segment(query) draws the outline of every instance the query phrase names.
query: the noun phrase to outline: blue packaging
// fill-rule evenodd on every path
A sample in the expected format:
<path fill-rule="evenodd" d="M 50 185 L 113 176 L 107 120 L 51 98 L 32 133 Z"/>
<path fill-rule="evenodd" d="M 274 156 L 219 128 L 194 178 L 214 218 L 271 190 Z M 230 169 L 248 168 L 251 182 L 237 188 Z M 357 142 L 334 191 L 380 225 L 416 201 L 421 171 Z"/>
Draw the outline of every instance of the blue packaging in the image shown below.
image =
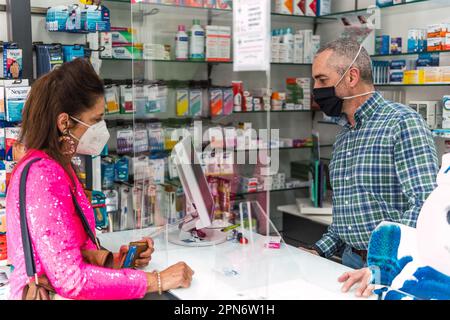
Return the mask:
<path fill-rule="evenodd" d="M 115 181 L 126 182 L 129 180 L 129 162 L 127 157 L 122 157 L 116 161 L 115 166 Z"/>
<path fill-rule="evenodd" d="M 397 37 L 395 38 L 391 38 L 391 54 L 398 54 L 402 53 L 402 39 L 401 37 Z"/>
<path fill-rule="evenodd" d="M 377 6 L 380 7 L 385 7 L 392 6 L 393 4 L 393 0 L 377 0 L 376 3 Z"/>
<path fill-rule="evenodd" d="M 390 75 L 389 82 L 392 83 L 403 83 L 403 78 L 404 74 L 403 71 L 394 71 L 396 72 L 391 72 Z"/>
<path fill-rule="evenodd" d="M 69 62 L 76 59 L 81 57 L 81 58 L 85 57 L 85 53 L 84 46 L 80 45 L 64 45 L 63 48 L 63 54 L 64 62 Z"/>
<path fill-rule="evenodd" d="M 30 90 L 30 87 L 9 87 L 5 88 L 6 121 L 11 122 L 18 122 L 22 121 L 22 111 L 26 101 L 26 99 Z"/>
<path fill-rule="evenodd" d="M 114 187 L 115 173 L 115 164 L 112 162 L 105 160 L 103 160 L 101 164 L 101 173 L 102 189 L 110 189 Z"/>
<path fill-rule="evenodd" d="M 69 19 L 69 14 L 68 7 L 63 5 L 59 6 L 52 7 L 47 10 L 46 19 L 46 29 L 49 31 L 65 31 L 66 29 L 66 24 L 68 17 Z"/>
<path fill-rule="evenodd" d="M 439 63 L 440 58 L 439 53 L 420 53 L 416 61 L 416 67 L 422 67 L 435 66 L 439 66 L 440 61 Z"/>
<path fill-rule="evenodd" d="M 5 139 L 5 130 L 3 126 L 1 127 L 0 128 L 0 159 L 5 159 L 5 146 L 6 148 Z"/>
<path fill-rule="evenodd" d="M 96 227 L 104 229 L 108 226 L 108 216 L 106 208 L 106 198 L 105 194 L 99 191 L 92 191 L 92 201 L 91 203 L 94 210 L 94 212 Z"/>
<path fill-rule="evenodd" d="M 81 19 L 81 9 L 80 9 L 78 4 L 68 5 L 68 13 L 66 21 L 65 30 L 71 32 L 77 32 L 81 30 L 82 30 Z"/>
<path fill-rule="evenodd" d="M 59 45 L 35 44 L 36 54 L 36 62 L 37 76 L 38 78 L 54 69 L 55 67 L 60 65 L 64 63 L 62 50 L 60 45 Z"/>
<path fill-rule="evenodd" d="M 380 35 L 382 36 L 377 36 L 376 39 L 375 50 L 376 54 L 382 55 L 389 54 L 390 42 L 390 36 L 388 35 Z"/>
<path fill-rule="evenodd" d="M 394 60 L 390 61 L 390 70 L 405 70 L 406 68 L 406 60 Z"/>
<path fill-rule="evenodd" d="M 109 9 L 104 6 L 91 5 L 86 7 L 82 12 L 82 23 L 84 23 L 84 30 L 91 32 L 110 32 L 110 13 Z"/>

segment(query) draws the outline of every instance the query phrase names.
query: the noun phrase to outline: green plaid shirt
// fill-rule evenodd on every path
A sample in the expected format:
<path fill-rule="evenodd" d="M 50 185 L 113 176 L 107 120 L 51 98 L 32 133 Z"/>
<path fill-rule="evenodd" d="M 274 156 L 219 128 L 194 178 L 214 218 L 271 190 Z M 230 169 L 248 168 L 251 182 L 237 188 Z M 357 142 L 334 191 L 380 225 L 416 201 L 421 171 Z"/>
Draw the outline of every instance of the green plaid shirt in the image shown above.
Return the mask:
<path fill-rule="evenodd" d="M 333 193 L 333 221 L 327 232 L 315 245 L 316 250 L 326 257 L 332 256 L 342 245 L 346 244 L 356 249 L 367 249 L 371 233 L 381 221 L 392 221 L 415 227 L 417 219 L 423 203 L 436 186 L 436 178 L 438 170 L 438 163 L 434 141 L 430 130 L 420 115 L 407 106 L 385 100 L 379 93 L 375 93 L 355 113 L 355 127 L 353 128 L 347 123 L 339 134 L 333 147 L 333 153 L 330 165 L 330 176 Z"/>

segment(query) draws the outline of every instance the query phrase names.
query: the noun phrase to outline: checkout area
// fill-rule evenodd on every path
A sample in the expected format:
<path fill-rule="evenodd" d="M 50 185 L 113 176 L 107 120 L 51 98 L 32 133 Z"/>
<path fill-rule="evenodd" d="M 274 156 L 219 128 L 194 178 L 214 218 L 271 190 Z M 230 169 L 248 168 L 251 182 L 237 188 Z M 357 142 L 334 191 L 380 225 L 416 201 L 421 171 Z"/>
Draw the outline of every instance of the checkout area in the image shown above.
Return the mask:
<path fill-rule="evenodd" d="M 353 290 L 347 293 L 341 293 L 341 285 L 336 279 L 350 269 L 338 263 L 311 254 L 286 243 L 279 234 L 258 202 L 240 203 L 240 223 L 234 226 L 220 224 L 213 220 L 213 200 L 208 188 L 208 184 L 194 152 L 190 152 L 191 148 L 190 139 L 184 139 L 174 148 L 177 158 L 177 168 L 186 196 L 196 210 L 188 215 L 180 222 L 142 229 L 100 234 L 98 236 L 103 246 L 116 253 L 121 245 L 147 237 L 152 237 L 155 243 L 155 251 L 146 271 L 161 270 L 180 261 L 185 262 L 195 271 L 191 287 L 173 290 L 163 296 L 162 299 L 217 300 L 294 300 L 301 299 L 324 300 L 357 299 Z M 249 217 L 248 221 L 258 221 L 258 233 L 250 226 L 245 227 L 243 216 Z M 295 215 L 294 208 L 279 208 L 280 211 Z M 331 216 L 325 214 L 320 221 L 327 224 Z M 231 237 L 239 231 L 241 238 Z M 147 295 L 147 299 L 154 299 L 156 295 Z"/>

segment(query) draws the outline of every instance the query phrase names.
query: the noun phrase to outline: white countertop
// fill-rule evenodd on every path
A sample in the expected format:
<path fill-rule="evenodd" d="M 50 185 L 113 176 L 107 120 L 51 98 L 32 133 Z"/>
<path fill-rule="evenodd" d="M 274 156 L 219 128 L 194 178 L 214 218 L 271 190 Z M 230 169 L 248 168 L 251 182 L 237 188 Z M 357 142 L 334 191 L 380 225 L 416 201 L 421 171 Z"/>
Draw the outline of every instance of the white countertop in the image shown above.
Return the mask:
<path fill-rule="evenodd" d="M 308 219 L 317 222 L 327 225 L 330 225 L 332 222 L 332 215 L 301 214 L 296 204 L 292 204 L 294 205 L 290 205 L 278 206 L 277 209 L 278 211 L 296 216 Z"/>
<path fill-rule="evenodd" d="M 191 288 L 174 290 L 170 292 L 180 299 L 205 300 L 258 299 L 356 299 L 354 292 L 340 293 L 341 284 L 336 281 L 339 276 L 350 269 L 344 266 L 285 244 L 279 249 L 263 249 L 263 236 L 255 235 L 255 243 L 253 247 L 229 241 L 213 247 L 198 247 L 194 248 L 179 246 L 166 242 L 164 236 L 155 237 L 155 252 L 146 271 L 161 270 L 179 261 L 185 261 L 195 272 Z M 151 236 L 155 228 L 109 233 L 99 235 L 102 245 L 115 252 L 124 244 L 140 239 L 144 236 Z M 226 270 L 238 270 L 238 275 L 230 275 Z"/>

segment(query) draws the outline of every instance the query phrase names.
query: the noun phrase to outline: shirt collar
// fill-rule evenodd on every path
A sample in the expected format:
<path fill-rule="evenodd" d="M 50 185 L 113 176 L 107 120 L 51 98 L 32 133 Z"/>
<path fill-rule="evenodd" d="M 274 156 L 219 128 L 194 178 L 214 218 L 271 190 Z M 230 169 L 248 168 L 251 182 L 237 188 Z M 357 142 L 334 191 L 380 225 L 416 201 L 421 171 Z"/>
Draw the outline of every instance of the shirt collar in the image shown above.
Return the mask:
<path fill-rule="evenodd" d="M 376 92 L 372 94 L 372 95 L 368 100 L 357 109 L 354 116 L 356 124 L 356 125 L 360 125 L 364 121 L 370 118 L 379 105 L 384 101 L 384 99 L 379 92 Z"/>

